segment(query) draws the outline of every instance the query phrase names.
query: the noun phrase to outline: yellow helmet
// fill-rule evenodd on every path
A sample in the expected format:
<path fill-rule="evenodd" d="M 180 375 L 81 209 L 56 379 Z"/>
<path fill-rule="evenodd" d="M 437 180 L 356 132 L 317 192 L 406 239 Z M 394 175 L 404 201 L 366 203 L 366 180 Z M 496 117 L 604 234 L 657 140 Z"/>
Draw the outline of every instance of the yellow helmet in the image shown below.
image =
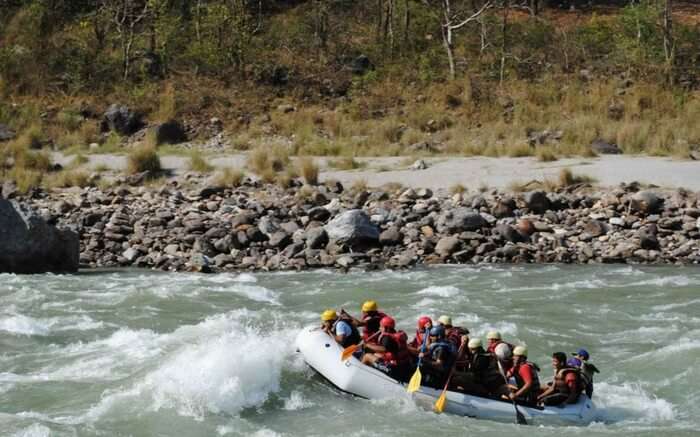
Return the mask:
<path fill-rule="evenodd" d="M 321 315 L 321 319 L 323 322 L 330 321 L 337 319 L 337 315 L 335 310 L 334 310 L 329 309 L 324 311 Z"/>
<path fill-rule="evenodd" d="M 515 347 L 513 353 L 514 356 L 527 356 L 528 354 L 528 352 L 527 347 L 518 345 L 520 346 Z"/>
<path fill-rule="evenodd" d="M 376 301 L 372 300 L 369 300 L 364 302 L 361 308 L 362 311 L 365 312 L 377 311 L 378 307 Z"/>
<path fill-rule="evenodd" d="M 450 317 L 446 315 L 443 315 L 439 317 L 438 322 L 444 325 L 452 325 L 452 321 Z"/>
<path fill-rule="evenodd" d="M 487 339 L 490 340 L 501 340 L 501 336 L 500 332 L 496 331 L 491 331 L 487 333 Z"/>

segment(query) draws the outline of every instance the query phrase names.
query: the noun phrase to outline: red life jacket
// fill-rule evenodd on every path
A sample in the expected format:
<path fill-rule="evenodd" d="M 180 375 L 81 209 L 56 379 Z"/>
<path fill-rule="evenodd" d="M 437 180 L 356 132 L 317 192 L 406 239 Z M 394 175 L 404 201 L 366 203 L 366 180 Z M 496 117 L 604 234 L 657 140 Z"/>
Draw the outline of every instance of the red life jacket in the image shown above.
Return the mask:
<path fill-rule="evenodd" d="M 461 344 L 462 335 L 466 335 L 467 331 L 460 327 L 453 327 L 446 330 L 446 339 L 451 343 L 458 349 Z"/>
<path fill-rule="evenodd" d="M 424 340 L 424 335 L 421 331 L 417 330 L 415 336 L 414 340 L 411 343 L 413 347 L 421 349 L 420 348 L 422 347 Z"/>
<path fill-rule="evenodd" d="M 392 366 L 396 366 L 408 363 L 412 359 L 407 347 L 407 334 L 403 331 L 399 331 L 392 333 L 382 333 L 379 337 L 379 342 L 380 344 L 384 336 L 388 336 L 397 344 L 397 353 L 388 352 L 384 352 L 382 358 L 388 364 Z"/>
<path fill-rule="evenodd" d="M 362 319 L 365 324 L 364 328 L 363 326 L 362 339 L 367 343 L 372 343 L 377 344 L 378 342 L 377 336 L 371 339 L 368 339 L 377 332 L 379 331 L 379 322 L 386 314 L 378 311 L 373 315 L 365 314 Z"/>

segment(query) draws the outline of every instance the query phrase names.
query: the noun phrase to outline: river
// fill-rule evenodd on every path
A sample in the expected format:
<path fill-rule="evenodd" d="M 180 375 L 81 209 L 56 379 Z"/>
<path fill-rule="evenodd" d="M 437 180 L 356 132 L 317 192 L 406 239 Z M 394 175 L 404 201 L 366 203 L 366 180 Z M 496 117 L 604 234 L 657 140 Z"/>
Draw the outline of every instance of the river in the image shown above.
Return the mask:
<path fill-rule="evenodd" d="M 88 272 L 76 275 L 0 276 L 0 436 L 290 436 L 449 435 L 496 436 L 505 434 L 535 436 L 581 435 L 592 436 L 697 436 L 700 424 L 700 269 L 683 267 L 577 266 L 446 266 L 402 272 L 352 272 L 345 274 L 328 271 L 263 274 L 174 274 L 139 271 Z M 294 339 L 300 327 L 317 323 L 322 309 L 343 307 L 356 314 L 362 301 L 372 297 L 412 335 L 417 316 L 451 314 L 455 323 L 470 328 L 473 337 L 498 328 L 508 342 L 528 344 L 531 360 L 540 364 L 543 380 L 551 376 L 550 357 L 553 351 L 571 352 L 585 346 L 602 373 L 597 375 L 594 399 L 601 412 L 597 422 L 586 427 L 526 427 L 419 411 L 411 402 L 367 401 L 339 393 L 311 371 L 295 352 Z"/>

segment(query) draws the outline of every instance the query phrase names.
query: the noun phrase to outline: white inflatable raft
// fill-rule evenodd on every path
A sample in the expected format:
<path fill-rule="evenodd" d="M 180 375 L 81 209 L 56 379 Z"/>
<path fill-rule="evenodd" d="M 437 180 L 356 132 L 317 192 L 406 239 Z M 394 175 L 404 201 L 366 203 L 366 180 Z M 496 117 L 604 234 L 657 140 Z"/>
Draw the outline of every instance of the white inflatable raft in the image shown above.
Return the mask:
<path fill-rule="evenodd" d="M 297 337 L 296 346 L 307 364 L 340 390 L 363 398 L 374 399 L 394 398 L 411 396 L 419 406 L 431 410 L 441 391 L 422 386 L 418 392 L 409 395 L 406 390 L 406 385 L 395 380 L 379 370 L 365 365 L 353 357 L 344 362 L 340 359 L 343 348 L 327 334 L 316 327 L 309 327 L 302 330 Z M 463 416 L 507 422 L 515 422 L 515 414 L 512 402 L 505 402 L 448 391 L 445 412 Z M 529 424 L 587 425 L 596 418 L 595 406 L 588 397 L 582 394 L 578 403 L 561 407 L 534 408 L 517 406 Z"/>

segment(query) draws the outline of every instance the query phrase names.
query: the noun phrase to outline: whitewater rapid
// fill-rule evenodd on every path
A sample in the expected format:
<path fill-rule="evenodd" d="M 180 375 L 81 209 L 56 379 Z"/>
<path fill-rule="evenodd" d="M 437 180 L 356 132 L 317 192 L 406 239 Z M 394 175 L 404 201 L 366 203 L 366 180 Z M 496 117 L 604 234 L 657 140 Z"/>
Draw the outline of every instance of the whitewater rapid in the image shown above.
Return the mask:
<path fill-rule="evenodd" d="M 0 345 L 0 435 L 23 436 L 122 435 L 324 435 L 341 430 L 350 435 L 420 435 L 437 430 L 445 434 L 501 435 L 505 433 L 555 435 L 563 430 L 544 427 L 529 429 L 420 411 L 411 403 L 370 402 L 339 393 L 312 372 L 295 352 L 293 342 L 300 327 L 317 322 L 321 309 L 343 307 L 354 313 L 365 298 L 373 297 L 410 333 L 417 316 L 448 314 L 478 337 L 493 329 L 500 330 L 509 342 L 528 344 L 533 360 L 540 364 L 544 380 L 551 375 L 548 356 L 555 350 L 570 352 L 584 345 L 592 353 L 592 361 L 604 371 L 597 378 L 594 400 L 602 413 L 597 422 L 586 428 L 567 428 L 566 433 L 594 435 L 695 435 L 699 422 L 700 306 L 700 271 L 694 269 L 614 267 L 487 267 L 436 268 L 409 272 L 354 272 L 343 274 L 325 271 L 276 274 L 175 275 L 137 271 L 104 272 L 73 276 L 28 276 L 0 275 Z"/>

